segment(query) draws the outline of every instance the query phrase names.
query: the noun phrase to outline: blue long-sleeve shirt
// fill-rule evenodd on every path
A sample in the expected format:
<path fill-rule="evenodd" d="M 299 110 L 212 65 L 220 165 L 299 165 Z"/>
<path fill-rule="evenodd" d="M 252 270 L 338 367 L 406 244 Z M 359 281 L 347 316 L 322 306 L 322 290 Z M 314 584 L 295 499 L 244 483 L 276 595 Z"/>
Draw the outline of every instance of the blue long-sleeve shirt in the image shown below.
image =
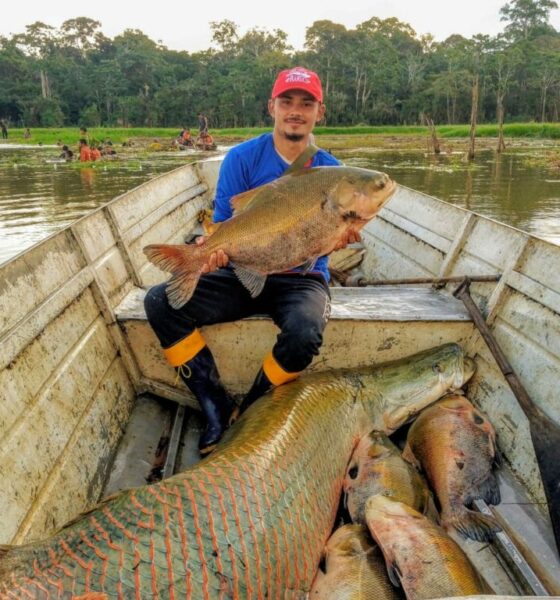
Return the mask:
<path fill-rule="evenodd" d="M 232 215 L 233 211 L 230 204 L 232 197 L 270 182 L 283 175 L 290 165 L 281 156 L 275 149 L 271 132 L 242 143 L 230 149 L 224 159 L 220 169 L 214 205 L 213 221 L 219 222 L 229 219 Z M 312 157 L 310 166 L 333 166 L 341 164 L 338 160 L 324 150 L 320 150 Z M 328 258 L 324 256 L 318 259 L 312 271 L 323 275 L 327 282 L 330 278 L 328 270 Z"/>

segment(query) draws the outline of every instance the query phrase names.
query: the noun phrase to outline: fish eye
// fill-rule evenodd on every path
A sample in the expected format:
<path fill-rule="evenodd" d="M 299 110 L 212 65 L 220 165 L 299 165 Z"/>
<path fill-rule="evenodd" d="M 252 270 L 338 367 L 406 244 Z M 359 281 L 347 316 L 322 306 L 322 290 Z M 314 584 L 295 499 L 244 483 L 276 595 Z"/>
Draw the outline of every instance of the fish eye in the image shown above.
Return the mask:
<path fill-rule="evenodd" d="M 356 466 L 354 466 L 349 469 L 348 474 L 351 479 L 356 479 L 358 474 L 358 467 Z"/>
<path fill-rule="evenodd" d="M 435 373 L 441 373 L 444 371 L 439 363 L 435 363 L 432 368 Z"/>
<path fill-rule="evenodd" d="M 475 424 L 480 424 L 484 423 L 484 418 L 479 415 L 480 414 L 474 413 L 474 420 Z"/>

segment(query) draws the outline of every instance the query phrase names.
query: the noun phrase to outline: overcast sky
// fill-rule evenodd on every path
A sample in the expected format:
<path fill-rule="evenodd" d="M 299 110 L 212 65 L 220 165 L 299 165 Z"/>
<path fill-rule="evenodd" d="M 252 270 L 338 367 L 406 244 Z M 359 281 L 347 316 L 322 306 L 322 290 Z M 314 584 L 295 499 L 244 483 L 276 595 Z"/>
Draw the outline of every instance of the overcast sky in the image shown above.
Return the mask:
<path fill-rule="evenodd" d="M 296 49 L 303 49 L 306 29 L 315 21 L 325 19 L 344 25 L 350 29 L 374 16 L 382 18 L 395 17 L 411 25 L 419 35 L 431 32 L 439 42 L 455 32 L 468 38 L 477 33 L 493 35 L 503 30 L 504 24 L 499 21 L 499 10 L 507 0 L 372 0 L 314 0 L 310 3 L 299 0 L 264 1 L 232 0 L 155 0 L 131 3 L 120 0 L 95 0 L 85 3 L 56 0 L 43 1 L 15 0 L 5 7 L 0 24 L 0 36 L 23 32 L 27 25 L 39 20 L 58 28 L 67 19 L 86 16 L 102 22 L 102 32 L 111 38 L 128 28 L 138 28 L 155 41 L 160 41 L 171 49 L 193 51 L 208 49 L 211 43 L 210 22 L 228 19 L 238 24 L 241 36 L 250 28 L 281 29 L 287 33 L 289 43 Z M 551 12 L 551 24 L 560 30 L 560 9 Z"/>

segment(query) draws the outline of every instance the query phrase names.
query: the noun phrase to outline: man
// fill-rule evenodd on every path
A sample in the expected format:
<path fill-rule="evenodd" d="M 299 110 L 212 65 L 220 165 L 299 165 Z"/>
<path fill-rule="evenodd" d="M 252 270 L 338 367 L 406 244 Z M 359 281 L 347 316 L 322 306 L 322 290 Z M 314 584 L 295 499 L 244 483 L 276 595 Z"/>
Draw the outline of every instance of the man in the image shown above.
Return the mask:
<path fill-rule="evenodd" d="M 199 134 L 198 132 L 199 137 L 200 137 L 207 133 L 208 129 L 208 120 L 206 116 L 204 114 L 200 113 L 198 116 L 198 124 Z"/>
<path fill-rule="evenodd" d="M 4 121 L 2 120 L 0 120 L 0 126 L 2 137 L 2 139 L 8 139 L 8 132 L 7 127 Z"/>
<path fill-rule="evenodd" d="M 301 269 L 270 275 L 261 294 L 253 299 L 228 266 L 228 258 L 221 249 L 210 257 L 192 297 L 179 311 L 170 307 L 165 292 L 166 284 L 155 286 L 146 295 L 145 306 L 148 319 L 159 339 L 169 362 L 178 370 L 185 383 L 198 400 L 207 419 L 207 426 L 199 441 L 201 455 L 212 451 L 224 432 L 230 420 L 273 387 L 295 379 L 310 363 L 322 344 L 322 334 L 330 312 L 329 276 L 326 257 L 321 257 L 310 271 L 304 274 Z M 269 112 L 274 121 L 274 131 L 240 144 L 229 151 L 222 164 L 218 180 L 215 201 L 214 222 L 220 222 L 232 217 L 231 200 L 233 196 L 270 182 L 283 175 L 295 161 L 294 167 L 306 166 L 339 165 L 338 161 L 328 153 L 309 145 L 312 130 L 325 113 L 321 83 L 317 73 L 298 67 L 281 72 L 276 79 L 268 105 Z M 275 345 L 264 361 L 251 388 L 238 410 L 221 384 L 214 360 L 199 330 L 203 326 L 215 323 L 234 321 L 254 314 L 269 314 L 280 330 Z M 344 244 L 359 240 L 359 234 L 351 232 Z M 201 237 L 196 243 L 206 243 Z"/>

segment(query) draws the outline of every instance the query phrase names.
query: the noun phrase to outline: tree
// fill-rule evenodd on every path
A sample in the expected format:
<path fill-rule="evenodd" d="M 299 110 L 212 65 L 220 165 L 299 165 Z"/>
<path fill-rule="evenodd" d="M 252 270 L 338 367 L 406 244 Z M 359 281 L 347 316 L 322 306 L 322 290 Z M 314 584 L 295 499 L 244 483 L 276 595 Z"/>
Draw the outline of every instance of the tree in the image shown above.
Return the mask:
<path fill-rule="evenodd" d="M 549 16 L 552 9 L 558 8 L 558 3 L 554 0 L 512 0 L 500 9 L 501 20 L 507 22 L 505 30 L 508 35 L 514 40 L 523 39 L 527 39 L 531 36 L 549 32 L 553 30 L 549 23 Z"/>

